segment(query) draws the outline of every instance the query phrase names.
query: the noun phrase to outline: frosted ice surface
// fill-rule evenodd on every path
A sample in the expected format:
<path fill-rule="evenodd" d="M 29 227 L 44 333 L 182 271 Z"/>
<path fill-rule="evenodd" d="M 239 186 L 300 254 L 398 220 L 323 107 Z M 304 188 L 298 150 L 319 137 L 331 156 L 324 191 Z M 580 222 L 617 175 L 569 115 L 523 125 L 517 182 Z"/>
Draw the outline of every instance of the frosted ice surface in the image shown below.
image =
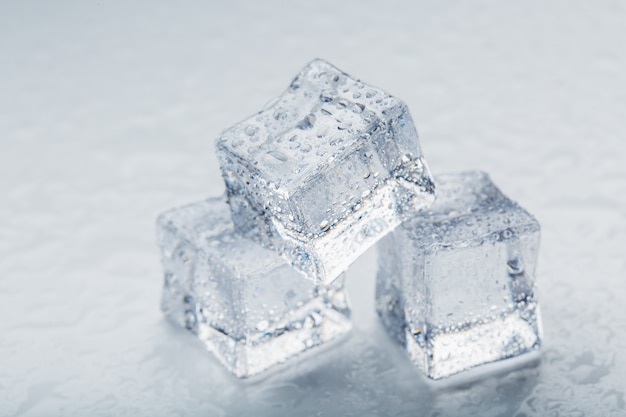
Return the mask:
<path fill-rule="evenodd" d="M 540 234 L 539 224 L 533 216 L 501 193 L 483 172 L 465 172 L 436 176 L 438 195 L 436 202 L 424 212 L 403 224 L 379 243 L 379 269 L 377 279 L 377 310 L 388 330 L 406 347 L 413 362 L 431 378 L 441 378 L 478 365 L 514 356 L 537 349 L 541 343 L 541 327 L 538 304 L 535 295 L 535 270 Z"/>
<path fill-rule="evenodd" d="M 351 327 L 349 306 L 343 290 L 343 275 L 330 286 L 317 286 L 293 268 L 277 254 L 235 234 L 228 207 L 223 198 L 214 198 L 169 211 L 159 216 L 157 223 L 158 242 L 161 250 L 165 281 L 162 298 L 162 309 L 170 319 L 194 333 L 217 358 L 232 372 L 238 376 L 250 376 L 305 350 L 328 341 L 348 331 Z"/>
<path fill-rule="evenodd" d="M 257 114 L 223 132 L 216 145 L 235 224 L 239 232 L 282 254 L 298 268 L 319 281 L 331 282 L 363 252 L 400 223 L 403 218 L 434 201 L 434 189 L 431 177 L 422 156 L 416 131 L 406 105 L 396 98 L 349 76 L 325 61 L 315 60 L 305 67 L 282 95 Z"/>

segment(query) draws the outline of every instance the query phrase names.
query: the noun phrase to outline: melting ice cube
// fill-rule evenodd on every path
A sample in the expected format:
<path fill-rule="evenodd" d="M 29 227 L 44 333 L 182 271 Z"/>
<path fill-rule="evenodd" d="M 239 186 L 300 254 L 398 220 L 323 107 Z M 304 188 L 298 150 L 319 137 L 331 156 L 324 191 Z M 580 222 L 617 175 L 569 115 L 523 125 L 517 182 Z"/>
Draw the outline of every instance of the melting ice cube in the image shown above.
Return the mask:
<path fill-rule="evenodd" d="M 348 331 L 351 327 L 349 307 L 343 289 L 343 275 L 329 286 L 317 286 L 278 255 L 235 233 L 228 207 L 223 198 L 214 198 L 166 212 L 159 217 L 157 223 L 158 242 L 161 250 L 165 279 L 161 308 L 170 319 L 194 333 L 234 375 L 245 377 L 258 373 L 298 353 L 326 342 Z"/>
<path fill-rule="evenodd" d="M 441 378 L 478 365 L 514 356 L 537 349 L 541 343 L 541 327 L 538 303 L 535 296 L 535 270 L 540 234 L 539 224 L 533 216 L 501 193 L 484 173 L 479 171 L 435 176 L 439 196 L 433 205 L 398 228 L 379 243 L 379 269 L 377 279 L 377 310 L 388 330 L 406 347 L 413 362 L 431 378 Z"/>
<path fill-rule="evenodd" d="M 362 253 L 407 217 L 435 200 L 433 183 L 420 149 L 417 133 L 406 105 L 398 99 L 379 89 L 363 83 L 322 60 L 315 60 L 304 68 L 285 92 L 259 113 L 224 131 L 216 143 L 217 151 L 226 185 L 234 222 L 239 232 L 282 254 L 295 266 L 317 281 L 332 282 Z"/>

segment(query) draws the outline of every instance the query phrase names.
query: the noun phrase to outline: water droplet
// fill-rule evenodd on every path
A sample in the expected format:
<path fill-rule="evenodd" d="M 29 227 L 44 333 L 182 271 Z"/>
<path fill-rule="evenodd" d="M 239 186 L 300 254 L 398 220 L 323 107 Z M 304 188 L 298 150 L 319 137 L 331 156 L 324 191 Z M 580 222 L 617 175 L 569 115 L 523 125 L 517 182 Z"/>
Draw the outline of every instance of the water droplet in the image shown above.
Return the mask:
<path fill-rule="evenodd" d="M 330 225 L 328 221 L 326 220 L 322 221 L 319 226 L 320 230 L 324 231 L 328 230 L 328 229 Z"/>
<path fill-rule="evenodd" d="M 345 109 L 347 106 L 348 108 L 349 103 L 348 101 L 344 99 L 341 99 L 337 101 L 336 105 L 340 108 Z"/>
<path fill-rule="evenodd" d="M 358 114 L 362 113 L 365 107 L 364 105 L 358 103 L 354 103 L 351 109 L 354 113 Z"/>
<path fill-rule="evenodd" d="M 348 129 L 352 126 L 352 122 L 348 121 L 343 121 L 339 123 L 337 128 L 339 129 L 337 130 L 344 130 Z"/>
<path fill-rule="evenodd" d="M 376 115 L 374 112 L 370 111 L 365 111 L 362 113 L 362 117 L 365 122 L 370 123 L 376 120 Z"/>
<path fill-rule="evenodd" d="M 523 263 L 519 256 L 514 256 L 513 258 L 508 260 L 507 265 L 509 269 L 509 274 L 514 276 L 522 274 L 524 272 L 524 268 Z"/>
<path fill-rule="evenodd" d="M 311 129 L 315 123 L 316 119 L 315 115 L 311 114 L 309 114 L 306 116 L 296 125 L 299 129 L 304 130 Z"/>
<path fill-rule="evenodd" d="M 323 90 L 320 95 L 320 100 L 323 102 L 331 102 L 336 96 L 336 92 L 332 90 L 330 90 L 326 89 L 328 90 Z"/>
<path fill-rule="evenodd" d="M 286 116 L 288 115 L 286 111 L 282 109 L 279 109 L 274 112 L 273 116 L 275 120 L 283 120 L 288 117 Z"/>
<path fill-rule="evenodd" d="M 252 125 L 248 125 L 245 129 L 245 134 L 249 136 L 253 136 L 258 132 L 259 128 L 256 126 Z"/>
<path fill-rule="evenodd" d="M 196 329 L 198 320 L 197 319 L 195 312 L 191 310 L 186 310 L 185 313 L 184 319 L 185 323 L 185 327 L 190 330 L 192 330 Z"/>
<path fill-rule="evenodd" d="M 309 144 L 305 144 L 301 146 L 300 151 L 304 153 L 308 153 L 310 150 L 311 152 L 312 146 Z"/>
<path fill-rule="evenodd" d="M 241 146 L 244 142 L 244 140 L 242 139 L 237 139 L 232 142 L 232 146 L 233 148 L 237 148 Z"/>
<path fill-rule="evenodd" d="M 293 80 L 290 86 L 290 89 L 293 91 L 297 90 L 301 87 L 301 83 L 299 79 L 300 78 L 297 78 Z"/>

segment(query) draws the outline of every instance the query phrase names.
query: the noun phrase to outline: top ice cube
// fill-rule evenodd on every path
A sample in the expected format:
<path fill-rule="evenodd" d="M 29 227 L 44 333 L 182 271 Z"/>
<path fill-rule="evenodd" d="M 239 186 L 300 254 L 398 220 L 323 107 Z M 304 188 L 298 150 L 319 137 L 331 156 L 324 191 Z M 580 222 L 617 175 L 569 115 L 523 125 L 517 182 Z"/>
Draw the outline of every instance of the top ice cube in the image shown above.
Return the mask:
<path fill-rule="evenodd" d="M 239 232 L 279 252 L 295 266 L 319 282 L 331 282 L 362 253 L 411 214 L 434 201 L 434 185 L 420 149 L 417 133 L 406 104 L 385 92 L 354 79 L 323 60 L 314 60 L 301 71 L 284 93 L 257 114 L 223 132 L 216 145 L 234 222 Z"/>

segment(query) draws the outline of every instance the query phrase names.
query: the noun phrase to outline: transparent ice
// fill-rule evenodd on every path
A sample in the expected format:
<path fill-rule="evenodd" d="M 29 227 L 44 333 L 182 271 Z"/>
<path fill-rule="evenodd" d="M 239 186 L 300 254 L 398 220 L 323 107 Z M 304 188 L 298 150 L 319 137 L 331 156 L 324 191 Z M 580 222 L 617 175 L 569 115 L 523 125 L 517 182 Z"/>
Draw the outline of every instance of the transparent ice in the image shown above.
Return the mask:
<path fill-rule="evenodd" d="M 535 269 L 541 228 L 533 216 L 501 193 L 483 172 L 465 172 L 435 176 L 438 194 L 436 202 L 424 212 L 403 224 L 379 242 L 379 266 L 376 295 L 377 310 L 388 330 L 406 347 L 413 362 L 431 378 L 438 379 L 478 365 L 518 355 L 539 348 L 541 341 L 541 327 L 539 309 L 535 295 Z"/>
<path fill-rule="evenodd" d="M 349 306 L 343 290 L 343 275 L 330 286 L 318 286 L 294 269 L 277 254 L 235 234 L 228 207 L 223 198 L 214 198 L 169 211 L 159 216 L 157 223 L 158 242 L 161 249 L 165 280 L 161 308 L 171 320 L 193 332 L 218 359 L 236 376 L 245 377 L 255 374 L 298 353 L 328 341 L 348 331 L 351 327 Z"/>
<path fill-rule="evenodd" d="M 422 156 L 416 131 L 406 105 L 396 98 L 349 76 L 323 60 L 315 60 L 306 66 L 294 80 L 286 91 L 257 114 L 223 132 L 216 145 L 234 221 L 239 232 L 282 254 L 296 267 L 321 282 L 331 282 L 363 252 L 400 223 L 406 216 L 434 201 L 433 182 Z"/>

